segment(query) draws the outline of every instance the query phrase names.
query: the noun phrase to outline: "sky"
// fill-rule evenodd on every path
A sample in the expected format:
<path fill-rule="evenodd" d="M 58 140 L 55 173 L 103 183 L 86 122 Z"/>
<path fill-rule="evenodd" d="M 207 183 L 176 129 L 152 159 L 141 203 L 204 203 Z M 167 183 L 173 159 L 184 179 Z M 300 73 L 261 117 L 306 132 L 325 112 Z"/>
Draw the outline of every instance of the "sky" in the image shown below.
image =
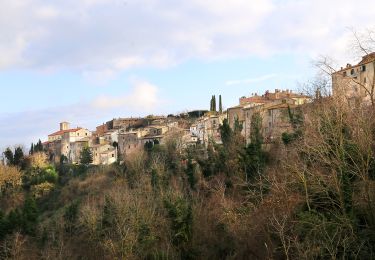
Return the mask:
<path fill-rule="evenodd" d="M 116 117 L 144 116 L 149 114 L 164 115 L 196 109 L 207 109 L 212 95 L 222 95 L 224 108 L 237 105 L 239 97 L 276 89 L 291 89 L 298 92 L 298 85 L 311 79 L 317 73 L 312 61 L 322 56 L 329 56 L 340 66 L 358 60 L 349 47 L 353 41 L 352 30 L 361 31 L 375 27 L 373 0 L 359 0 L 355 2 L 345 0 L 134 0 L 0 0 L 0 149 L 10 146 L 23 145 L 27 148 L 39 139 L 45 142 L 48 134 L 58 130 L 58 122 L 67 121 L 74 125 L 94 130 L 96 126 Z"/>

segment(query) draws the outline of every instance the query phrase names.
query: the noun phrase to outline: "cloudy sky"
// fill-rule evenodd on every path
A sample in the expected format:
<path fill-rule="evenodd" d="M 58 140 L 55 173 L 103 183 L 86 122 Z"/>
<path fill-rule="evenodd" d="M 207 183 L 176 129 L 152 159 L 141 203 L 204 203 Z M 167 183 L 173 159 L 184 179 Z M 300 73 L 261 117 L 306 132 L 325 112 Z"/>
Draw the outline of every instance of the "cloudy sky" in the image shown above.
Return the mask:
<path fill-rule="evenodd" d="M 373 0 L 359 0 L 355 2 L 346 0 L 131 0 L 0 0 L 0 148 L 10 145 L 21 144 L 28 146 L 31 141 L 39 139 L 45 140 L 48 133 L 57 129 L 59 121 L 70 121 L 72 125 L 91 128 L 114 117 L 175 113 L 191 109 L 208 109 L 211 94 L 222 94 L 225 107 L 236 105 L 240 96 L 276 88 L 297 89 L 298 83 L 306 81 L 315 74 L 311 61 L 320 55 L 328 55 L 337 60 L 338 64 L 357 61 L 348 47 L 351 40 L 350 27 L 359 30 L 373 27 L 375 23 Z"/>

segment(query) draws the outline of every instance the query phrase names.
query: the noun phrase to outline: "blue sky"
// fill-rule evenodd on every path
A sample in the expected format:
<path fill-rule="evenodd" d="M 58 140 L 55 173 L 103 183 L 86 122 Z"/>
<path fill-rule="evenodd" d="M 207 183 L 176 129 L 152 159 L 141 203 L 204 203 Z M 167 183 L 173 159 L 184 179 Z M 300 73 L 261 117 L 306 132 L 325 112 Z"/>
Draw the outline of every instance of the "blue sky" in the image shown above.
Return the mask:
<path fill-rule="evenodd" d="M 17 144 L 29 146 L 30 141 L 45 140 L 50 132 L 56 130 L 60 121 L 70 121 L 72 125 L 91 128 L 114 117 L 175 113 L 193 109 L 207 109 L 211 94 L 222 95 L 225 108 L 236 105 L 239 97 L 277 88 L 298 90 L 299 83 L 306 82 L 316 74 L 311 62 L 321 55 L 330 55 L 340 66 L 349 61 L 357 61 L 358 57 L 349 50 L 352 39 L 350 28 L 361 30 L 374 28 L 375 20 L 372 8 L 353 8 L 353 1 L 293 0 L 205 0 L 162 0 L 84 0 L 78 1 L 0 0 L 0 131 L 0 149 Z M 357 1 L 363 6 L 372 6 L 372 0 Z"/>

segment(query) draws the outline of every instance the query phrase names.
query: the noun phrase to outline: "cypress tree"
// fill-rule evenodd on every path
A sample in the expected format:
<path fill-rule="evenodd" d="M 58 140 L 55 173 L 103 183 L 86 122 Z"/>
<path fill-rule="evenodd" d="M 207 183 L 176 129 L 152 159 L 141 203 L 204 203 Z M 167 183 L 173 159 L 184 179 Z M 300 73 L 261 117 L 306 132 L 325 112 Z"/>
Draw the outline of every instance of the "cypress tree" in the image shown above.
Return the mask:
<path fill-rule="evenodd" d="M 22 166 L 21 165 L 24 159 L 24 155 L 23 151 L 21 147 L 17 147 L 15 150 L 14 157 L 14 165 L 18 166 Z"/>
<path fill-rule="evenodd" d="M 34 145 L 32 142 L 29 154 L 32 155 L 34 152 Z"/>
<path fill-rule="evenodd" d="M 216 112 L 216 97 L 214 94 L 213 99 L 213 110 L 212 111 Z"/>
<path fill-rule="evenodd" d="M 222 104 L 222 97 L 223 96 L 219 95 L 219 109 L 220 115 L 223 111 Z"/>

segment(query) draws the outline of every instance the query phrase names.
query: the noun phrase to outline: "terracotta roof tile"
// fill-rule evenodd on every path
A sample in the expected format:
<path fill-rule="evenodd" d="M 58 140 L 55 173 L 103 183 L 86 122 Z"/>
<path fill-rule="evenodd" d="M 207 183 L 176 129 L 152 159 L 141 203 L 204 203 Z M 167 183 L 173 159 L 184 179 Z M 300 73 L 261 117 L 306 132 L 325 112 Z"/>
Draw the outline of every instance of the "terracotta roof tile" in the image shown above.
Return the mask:
<path fill-rule="evenodd" d="M 61 130 L 47 136 L 52 136 L 63 135 L 64 133 L 75 132 L 76 132 L 82 129 L 83 128 L 74 128 L 76 129 Z"/>

